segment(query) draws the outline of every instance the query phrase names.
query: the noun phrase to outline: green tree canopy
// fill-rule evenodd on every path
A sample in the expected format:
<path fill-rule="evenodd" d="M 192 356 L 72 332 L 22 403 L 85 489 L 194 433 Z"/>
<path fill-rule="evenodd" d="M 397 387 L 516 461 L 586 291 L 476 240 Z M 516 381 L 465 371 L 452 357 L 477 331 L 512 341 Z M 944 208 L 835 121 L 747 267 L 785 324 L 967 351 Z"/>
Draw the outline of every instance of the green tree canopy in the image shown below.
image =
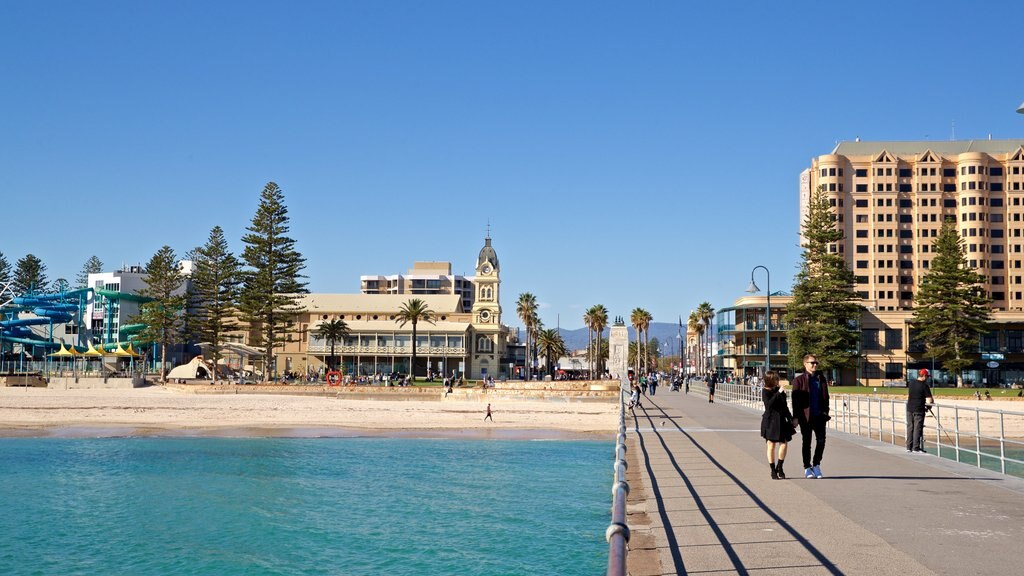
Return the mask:
<path fill-rule="evenodd" d="M 862 307 L 854 290 L 855 277 L 847 266 L 843 255 L 834 248 L 844 237 L 841 229 L 837 227 L 836 220 L 823 189 L 819 187 L 811 196 L 808 214 L 803 225 L 803 248 L 802 259 L 793 290 L 793 298 L 786 311 L 789 366 L 794 369 L 802 367 L 804 354 L 815 354 L 821 370 L 839 369 L 851 366 L 857 356 L 858 336 L 857 328 Z"/>
<path fill-rule="evenodd" d="M 10 282 L 11 282 L 11 271 L 12 273 L 11 265 L 2 252 L 0 252 L 0 287 Z"/>
<path fill-rule="evenodd" d="M 555 366 L 559 359 L 567 353 L 565 343 L 561 335 L 557 329 L 544 329 L 539 332 L 537 336 L 537 344 L 540 351 L 545 357 L 549 375 L 553 375 Z"/>
<path fill-rule="evenodd" d="M 140 295 L 153 299 L 141 304 L 139 316 L 132 320 L 147 325 L 139 334 L 139 340 L 160 343 L 161 355 L 161 382 L 166 383 L 166 375 L 168 371 L 166 364 L 167 347 L 180 341 L 186 298 L 181 289 L 184 279 L 177 258 L 173 249 L 165 245 L 155 253 L 146 265 L 146 288 L 140 291 Z"/>
<path fill-rule="evenodd" d="M 242 256 L 245 266 L 239 302 L 240 317 L 252 326 L 253 346 L 265 346 L 267 359 L 276 378 L 275 348 L 287 341 L 296 317 L 302 310 L 299 300 L 301 295 L 308 292 L 301 272 L 305 267 L 305 258 L 295 249 L 296 241 L 289 236 L 289 218 L 282 191 L 274 182 L 268 182 L 262 192 L 259 206 L 242 239 L 245 245 Z"/>
<path fill-rule="evenodd" d="M 80 288 L 84 288 L 88 286 L 88 278 L 89 274 L 97 274 L 103 272 L 104 265 L 100 259 L 95 255 L 93 255 L 84 263 L 83 267 L 76 277 L 75 287 Z"/>
<path fill-rule="evenodd" d="M 32 254 L 27 254 L 26 256 L 18 260 L 14 274 L 13 283 L 12 287 L 16 294 L 21 295 L 30 291 L 45 292 L 49 289 L 49 282 L 46 276 L 46 265 L 37 257 Z"/>
<path fill-rule="evenodd" d="M 206 343 L 215 367 L 220 361 L 227 333 L 236 328 L 237 300 L 241 278 L 240 263 L 230 250 L 222 229 L 216 225 L 210 232 L 206 244 L 194 250 L 191 255 L 194 263 L 189 294 L 190 331 L 198 341 Z M 217 377 L 215 368 L 213 380 L 216 384 Z"/>
<path fill-rule="evenodd" d="M 423 300 L 418 298 L 412 298 L 401 305 L 395 320 L 399 325 L 403 327 L 408 323 L 412 323 L 412 353 L 410 371 L 410 379 L 415 382 L 415 369 L 417 350 L 417 326 L 420 321 L 427 322 L 433 324 L 435 314 Z"/>
<path fill-rule="evenodd" d="M 991 300 L 986 295 L 983 287 L 986 278 L 969 266 L 964 251 L 964 240 L 960 238 L 954 221 L 947 219 L 942 226 L 932 248 L 934 255 L 930 267 L 922 279 L 916 296 L 914 314 L 911 323 L 925 343 L 928 356 L 941 361 L 944 368 L 956 374 L 958 386 L 962 384 L 961 371 L 973 363 L 972 354 L 977 350 L 980 334 L 986 330 L 989 321 Z"/>
<path fill-rule="evenodd" d="M 340 319 L 333 319 L 326 322 L 322 322 L 317 328 L 315 333 L 317 337 L 326 341 L 330 347 L 330 356 L 333 361 L 335 355 L 335 347 L 337 342 L 343 340 L 349 335 L 349 328 L 346 322 Z M 337 369 L 336 363 L 330 368 Z"/>
<path fill-rule="evenodd" d="M 524 331 L 526 335 L 526 342 L 525 342 L 527 354 L 526 365 L 526 378 L 530 379 L 531 361 L 530 363 L 531 340 L 539 323 L 539 319 L 537 314 L 538 306 L 535 295 L 529 292 L 525 292 L 520 294 L 517 300 L 516 313 L 524 325 Z"/>

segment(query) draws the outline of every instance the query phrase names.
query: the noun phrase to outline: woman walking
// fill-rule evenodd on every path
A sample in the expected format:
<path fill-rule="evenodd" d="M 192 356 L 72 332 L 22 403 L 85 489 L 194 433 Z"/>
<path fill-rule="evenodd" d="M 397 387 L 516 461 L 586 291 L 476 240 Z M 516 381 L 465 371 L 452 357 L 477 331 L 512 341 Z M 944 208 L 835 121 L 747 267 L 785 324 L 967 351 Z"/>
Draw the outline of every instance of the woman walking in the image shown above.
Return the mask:
<path fill-rule="evenodd" d="M 787 403 L 786 393 L 781 390 L 777 373 L 769 370 L 764 377 L 764 385 L 762 396 L 765 408 L 761 424 L 761 435 L 766 441 L 766 455 L 770 466 L 772 479 L 785 479 L 783 465 L 787 452 L 787 444 L 792 439 L 795 429 L 793 423 L 793 418 Z"/>

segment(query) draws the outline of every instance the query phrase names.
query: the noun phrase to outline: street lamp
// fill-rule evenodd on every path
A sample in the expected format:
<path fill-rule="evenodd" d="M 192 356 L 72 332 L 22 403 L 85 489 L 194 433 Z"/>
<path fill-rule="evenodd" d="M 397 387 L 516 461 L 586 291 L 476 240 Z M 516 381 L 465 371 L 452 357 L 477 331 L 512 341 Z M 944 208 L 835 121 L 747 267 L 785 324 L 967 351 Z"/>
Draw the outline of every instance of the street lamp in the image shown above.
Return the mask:
<path fill-rule="evenodd" d="M 770 297 L 771 293 L 770 288 L 770 272 L 768 268 L 762 265 L 758 265 L 753 268 L 751 272 L 751 281 L 747 291 L 749 293 L 758 293 L 759 289 L 754 281 L 754 273 L 758 268 L 762 269 L 766 272 L 767 280 L 766 289 L 767 289 L 766 312 L 766 334 L 765 369 L 765 374 L 770 368 Z"/>
<path fill-rule="evenodd" d="M 682 327 L 681 316 L 679 322 L 679 328 L 677 332 L 677 339 L 679 346 L 680 358 L 679 373 L 680 377 L 685 377 L 685 358 L 683 346 L 683 342 L 681 334 Z"/>

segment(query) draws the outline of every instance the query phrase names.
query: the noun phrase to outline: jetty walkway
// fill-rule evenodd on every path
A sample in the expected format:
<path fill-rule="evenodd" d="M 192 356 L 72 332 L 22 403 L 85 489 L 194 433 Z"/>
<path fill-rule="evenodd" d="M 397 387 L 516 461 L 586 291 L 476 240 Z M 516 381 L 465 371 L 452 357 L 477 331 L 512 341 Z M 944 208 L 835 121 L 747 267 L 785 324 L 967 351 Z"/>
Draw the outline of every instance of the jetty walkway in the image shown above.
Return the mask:
<path fill-rule="evenodd" d="M 678 574 L 722 575 L 726 574 L 963 575 L 1019 575 L 1024 568 L 1024 479 L 1007 476 L 930 455 L 907 454 L 903 447 L 829 430 L 822 470 L 824 479 L 804 479 L 798 432 L 785 462 L 787 480 L 772 480 L 759 433 L 760 412 L 719 400 L 710 405 L 704 393 L 669 392 L 666 386 L 627 416 L 629 494 L 626 519 L 631 530 L 627 572 L 634 576 Z"/>

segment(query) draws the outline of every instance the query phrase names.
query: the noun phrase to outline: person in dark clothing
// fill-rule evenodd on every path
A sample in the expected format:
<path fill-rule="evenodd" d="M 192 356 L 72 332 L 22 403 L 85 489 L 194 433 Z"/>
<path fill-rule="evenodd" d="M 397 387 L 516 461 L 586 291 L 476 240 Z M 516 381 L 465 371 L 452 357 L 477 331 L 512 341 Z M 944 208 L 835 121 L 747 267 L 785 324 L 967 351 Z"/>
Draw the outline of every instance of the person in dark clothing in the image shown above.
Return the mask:
<path fill-rule="evenodd" d="M 930 387 L 927 383 L 929 373 L 927 369 L 920 369 L 916 379 L 908 383 L 908 398 L 906 408 L 906 424 L 907 428 L 906 449 L 908 453 L 918 452 L 925 453 L 923 439 L 924 422 L 926 413 L 926 403 L 933 406 L 934 402 Z"/>
<path fill-rule="evenodd" d="M 823 456 L 826 439 L 826 424 L 829 419 L 829 395 L 827 381 L 817 374 L 818 363 L 814 354 L 806 354 L 803 359 L 804 371 L 795 378 L 792 385 L 792 413 L 799 425 L 802 438 L 802 452 L 805 478 L 823 478 L 820 466 Z M 812 433 L 815 438 L 815 447 L 812 461 L 810 445 Z"/>
<path fill-rule="evenodd" d="M 764 377 L 764 388 L 761 393 L 765 408 L 762 418 L 761 427 L 761 435 L 766 441 L 766 452 L 771 472 L 771 479 L 786 479 L 783 466 L 787 453 L 787 447 L 795 432 L 792 415 L 789 409 L 785 392 L 781 390 L 777 373 L 769 370 Z"/>
<path fill-rule="evenodd" d="M 707 388 L 709 396 L 709 403 L 714 403 L 714 399 L 715 389 L 717 384 L 717 380 L 715 375 L 709 375 L 707 382 Z"/>

